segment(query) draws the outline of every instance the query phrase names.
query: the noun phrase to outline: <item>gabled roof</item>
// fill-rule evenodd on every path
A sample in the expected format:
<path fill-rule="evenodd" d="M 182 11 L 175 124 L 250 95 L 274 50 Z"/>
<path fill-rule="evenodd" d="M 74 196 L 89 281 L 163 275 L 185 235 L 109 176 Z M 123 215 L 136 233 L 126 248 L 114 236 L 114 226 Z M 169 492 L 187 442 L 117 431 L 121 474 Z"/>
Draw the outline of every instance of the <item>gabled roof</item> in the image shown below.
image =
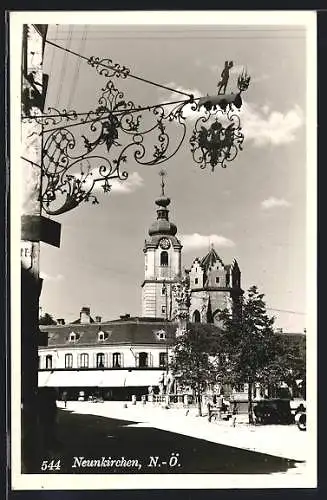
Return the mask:
<path fill-rule="evenodd" d="M 201 263 L 203 269 L 207 272 L 210 267 L 214 265 L 217 261 L 223 266 L 224 266 L 224 264 L 222 260 L 217 253 L 213 247 L 212 247 L 208 253 L 202 258 Z"/>

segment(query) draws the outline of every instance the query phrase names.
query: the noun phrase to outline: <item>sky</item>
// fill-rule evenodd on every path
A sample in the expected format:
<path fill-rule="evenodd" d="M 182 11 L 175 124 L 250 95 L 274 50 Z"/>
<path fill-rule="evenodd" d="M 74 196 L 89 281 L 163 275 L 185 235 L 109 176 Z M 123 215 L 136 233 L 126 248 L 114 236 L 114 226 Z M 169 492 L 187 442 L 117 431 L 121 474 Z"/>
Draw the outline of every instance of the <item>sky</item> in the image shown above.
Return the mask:
<path fill-rule="evenodd" d="M 192 93 L 197 97 L 215 94 L 225 59 L 235 62 L 230 77 L 230 89 L 235 90 L 238 73 L 245 67 L 251 76 L 250 88 L 244 93 L 241 120 L 245 138 L 243 151 L 226 168 L 200 169 L 192 157 L 189 141 L 198 114 L 187 110 L 186 137 L 181 148 L 170 160 L 159 166 L 140 166 L 130 154 L 124 167 L 129 173 L 129 179 L 122 183 L 114 182 L 110 194 L 98 194 L 99 205 L 84 203 L 70 212 L 53 218 L 62 224 L 61 247 L 57 248 L 42 244 L 40 266 L 44 280 L 40 303 L 43 312 L 70 321 L 77 319 L 82 306 L 89 306 L 92 314 L 109 321 L 122 314 L 141 315 L 141 286 L 144 276 L 143 244 L 149 227 L 156 217 L 155 200 L 160 194 L 160 168 L 166 169 L 166 193 L 171 198 L 170 219 L 177 225 L 179 237 L 183 243 L 182 266 L 189 267 L 194 258 L 204 256 L 212 243 L 226 265 L 237 258 L 242 274 L 242 288 L 246 290 L 255 283 L 264 294 L 269 313 L 276 317 L 276 326 L 290 332 L 302 332 L 306 325 L 306 129 L 306 32 L 302 26 L 135 26 L 49 25 L 48 39 L 85 56 L 106 57 L 129 68 L 133 74 L 169 87 Z M 85 112 L 96 109 L 106 78 L 98 73 L 85 61 L 46 43 L 44 69 L 49 76 L 46 106 Z M 126 99 L 143 106 L 182 99 L 182 95 L 130 78 L 112 78 L 114 85 L 124 92 Z M 173 122 L 170 127 L 172 140 L 180 131 Z"/>

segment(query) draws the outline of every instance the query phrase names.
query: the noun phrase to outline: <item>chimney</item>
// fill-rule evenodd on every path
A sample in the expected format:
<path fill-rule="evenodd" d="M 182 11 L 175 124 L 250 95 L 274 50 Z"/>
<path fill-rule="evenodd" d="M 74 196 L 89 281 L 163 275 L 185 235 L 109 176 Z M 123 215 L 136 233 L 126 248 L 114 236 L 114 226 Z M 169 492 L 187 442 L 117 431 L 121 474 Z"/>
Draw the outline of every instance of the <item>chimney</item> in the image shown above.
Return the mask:
<path fill-rule="evenodd" d="M 100 316 L 95 316 L 95 322 L 97 323 L 101 323 L 102 317 Z"/>
<path fill-rule="evenodd" d="M 80 323 L 83 324 L 90 323 L 90 308 L 88 307 L 82 307 L 80 314 Z"/>
<path fill-rule="evenodd" d="M 65 325 L 65 320 L 62 318 L 58 318 L 57 320 L 57 324 L 60 325 Z"/>

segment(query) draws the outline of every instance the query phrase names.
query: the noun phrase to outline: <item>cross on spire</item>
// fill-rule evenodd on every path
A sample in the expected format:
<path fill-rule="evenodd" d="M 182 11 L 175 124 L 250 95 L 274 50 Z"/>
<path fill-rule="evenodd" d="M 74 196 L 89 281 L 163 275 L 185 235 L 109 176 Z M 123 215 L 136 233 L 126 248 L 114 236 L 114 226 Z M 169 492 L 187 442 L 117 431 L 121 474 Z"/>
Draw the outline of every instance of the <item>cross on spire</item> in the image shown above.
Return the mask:
<path fill-rule="evenodd" d="M 164 198 L 165 194 L 164 189 L 165 188 L 165 184 L 164 179 L 167 174 L 165 170 L 163 169 L 161 170 L 160 170 L 159 174 L 161 177 L 161 194 Z"/>

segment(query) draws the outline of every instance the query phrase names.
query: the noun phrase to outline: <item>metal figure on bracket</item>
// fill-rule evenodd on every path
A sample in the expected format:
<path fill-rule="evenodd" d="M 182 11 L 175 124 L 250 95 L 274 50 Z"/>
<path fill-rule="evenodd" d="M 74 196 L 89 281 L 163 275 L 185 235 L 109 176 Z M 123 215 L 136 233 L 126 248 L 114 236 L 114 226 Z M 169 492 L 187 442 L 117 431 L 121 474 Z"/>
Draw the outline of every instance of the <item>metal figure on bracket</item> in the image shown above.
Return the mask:
<path fill-rule="evenodd" d="M 226 92 L 227 85 L 229 80 L 229 76 L 230 70 L 233 66 L 233 61 L 225 61 L 225 66 L 221 74 L 221 79 L 218 83 L 218 95 L 225 94 Z"/>

